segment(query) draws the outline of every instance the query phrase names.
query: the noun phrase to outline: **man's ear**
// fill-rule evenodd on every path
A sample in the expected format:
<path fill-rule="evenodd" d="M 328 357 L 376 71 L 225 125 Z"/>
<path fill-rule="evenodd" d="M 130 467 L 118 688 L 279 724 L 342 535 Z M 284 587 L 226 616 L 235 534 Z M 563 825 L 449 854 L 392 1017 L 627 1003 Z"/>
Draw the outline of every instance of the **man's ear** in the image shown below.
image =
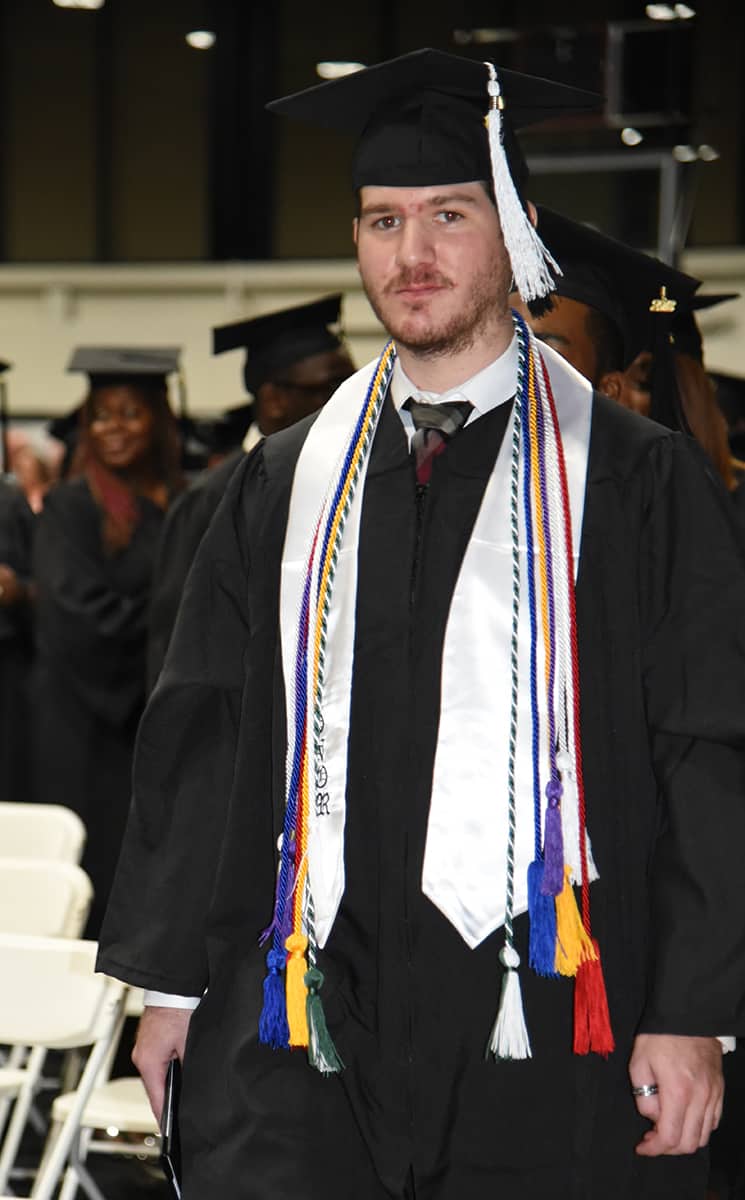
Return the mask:
<path fill-rule="evenodd" d="M 526 201 L 526 208 L 529 219 L 534 228 L 537 228 L 538 224 L 538 216 L 535 204 L 531 201 Z"/>
<path fill-rule="evenodd" d="M 356 248 L 358 244 L 359 224 L 359 218 L 355 217 L 352 223 L 353 243 Z"/>
<path fill-rule="evenodd" d="M 617 402 L 621 402 L 623 387 L 623 373 L 619 371 L 611 371 L 603 374 L 600 378 L 597 385 L 597 390 Z"/>

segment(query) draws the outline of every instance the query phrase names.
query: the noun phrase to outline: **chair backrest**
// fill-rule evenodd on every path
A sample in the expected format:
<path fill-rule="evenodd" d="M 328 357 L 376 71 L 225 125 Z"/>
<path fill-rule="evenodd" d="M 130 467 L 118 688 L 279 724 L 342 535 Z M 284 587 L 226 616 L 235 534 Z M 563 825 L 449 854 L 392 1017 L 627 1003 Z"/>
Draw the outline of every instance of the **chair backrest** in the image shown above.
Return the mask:
<path fill-rule="evenodd" d="M 0 1043 L 63 1049 L 87 1046 L 112 1037 L 123 1002 L 124 984 L 94 972 L 97 943 L 87 941 L 0 934 Z"/>
<path fill-rule="evenodd" d="M 86 835 L 84 824 L 74 811 L 61 805 L 45 804 L 0 802 L 0 854 L 7 857 L 21 857 L 44 858 L 75 863 L 80 863 Z"/>
<path fill-rule="evenodd" d="M 0 932 L 51 937 L 79 938 L 83 931 L 93 895 L 92 885 L 86 873 L 76 864 L 42 859 L 0 857 Z"/>

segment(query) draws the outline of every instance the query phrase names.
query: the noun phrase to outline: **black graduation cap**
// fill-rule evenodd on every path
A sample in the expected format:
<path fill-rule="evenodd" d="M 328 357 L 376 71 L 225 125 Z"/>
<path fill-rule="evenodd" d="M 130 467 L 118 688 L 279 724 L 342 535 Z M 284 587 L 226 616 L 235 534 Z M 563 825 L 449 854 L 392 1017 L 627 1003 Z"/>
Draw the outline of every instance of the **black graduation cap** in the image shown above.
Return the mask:
<path fill-rule="evenodd" d="M 217 355 L 235 349 L 244 349 L 247 353 L 244 369 L 245 388 L 254 395 L 263 383 L 300 360 L 325 351 L 338 349 L 341 345 L 340 316 L 342 297 L 339 293 L 308 303 L 213 329 L 213 353 Z"/>
<path fill-rule="evenodd" d="M 625 368 L 642 350 L 651 349 L 653 330 L 650 319 L 650 305 L 661 296 L 662 288 L 673 307 L 670 314 L 689 311 L 700 280 L 593 228 L 539 205 L 538 210 L 538 229 L 545 243 L 560 265 L 562 273 L 556 280 L 555 294 L 583 303 L 601 313 L 614 325 L 622 340 Z"/>
<path fill-rule="evenodd" d="M 497 68 L 492 64 L 424 48 L 270 103 L 270 111 L 357 136 L 351 178 L 355 190 L 367 185 L 414 187 L 449 185 L 482 180 L 490 185 L 500 219 L 506 248 L 518 291 L 527 303 L 545 296 L 551 289 L 553 264 L 528 219 L 520 193 L 525 167 L 514 136 L 516 130 L 552 118 L 598 108 L 599 96 L 551 81 Z"/>
<path fill-rule="evenodd" d="M 489 107 L 488 68 L 484 63 L 427 47 L 269 103 L 269 110 L 320 126 L 356 135 L 359 139 L 353 165 L 353 185 L 426 186 L 492 179 L 484 117 Z M 507 125 L 512 131 L 567 114 L 597 109 L 600 97 L 556 82 L 497 68 Z"/>
<path fill-rule="evenodd" d="M 181 349 L 177 347 L 116 347 L 91 346 L 76 348 L 67 366 L 66 371 L 87 374 L 91 380 L 112 382 L 118 380 L 143 379 L 165 381 L 166 377 L 179 369 Z"/>

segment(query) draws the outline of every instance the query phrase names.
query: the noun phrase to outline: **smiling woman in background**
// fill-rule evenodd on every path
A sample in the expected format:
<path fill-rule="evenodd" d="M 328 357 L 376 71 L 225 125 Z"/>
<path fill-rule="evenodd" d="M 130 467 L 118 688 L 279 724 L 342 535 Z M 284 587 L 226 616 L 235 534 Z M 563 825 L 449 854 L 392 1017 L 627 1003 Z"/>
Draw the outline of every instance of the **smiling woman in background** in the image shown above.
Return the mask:
<path fill-rule="evenodd" d="M 78 350 L 68 369 L 88 373 L 91 387 L 80 412 L 80 438 L 69 480 L 52 489 L 39 520 L 34 557 L 34 574 L 37 586 L 37 655 L 33 691 L 35 731 L 35 799 L 75 808 L 87 826 L 88 838 L 83 864 L 93 881 L 95 895 L 87 935 L 96 936 L 114 872 L 129 802 L 131 759 L 136 729 L 144 702 L 146 617 L 155 552 L 164 513 L 172 497 L 181 489 L 179 437 L 167 399 L 166 376 L 177 367 L 177 351 Z"/>

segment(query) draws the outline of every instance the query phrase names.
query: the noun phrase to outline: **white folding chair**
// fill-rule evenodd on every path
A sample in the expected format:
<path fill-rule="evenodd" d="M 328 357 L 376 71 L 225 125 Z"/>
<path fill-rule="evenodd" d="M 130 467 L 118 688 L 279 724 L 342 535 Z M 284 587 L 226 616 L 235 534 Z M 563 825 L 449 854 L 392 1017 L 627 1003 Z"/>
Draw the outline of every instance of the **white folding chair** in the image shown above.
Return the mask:
<path fill-rule="evenodd" d="M 80 863 L 86 836 L 85 825 L 74 811 L 61 805 L 25 803 L 0 802 L 0 851 L 4 856 L 40 858 L 76 863 Z"/>
<path fill-rule="evenodd" d="M 32 1047 L 24 1067 L 0 1068 L 0 1094 L 11 1094 L 16 1100 L 0 1151 L 0 1189 L 6 1188 L 47 1050 L 87 1049 L 88 1053 L 75 1097 L 61 1125 L 54 1126 L 30 1195 L 35 1200 L 51 1200 L 80 1125 L 81 1116 L 123 1021 L 124 987 L 120 982 L 94 973 L 97 946 L 94 942 L 0 934 L 0 1043 Z"/>
<path fill-rule="evenodd" d="M 51 860 L 24 858 L 0 858 L 0 932 L 49 937 L 79 938 L 82 934 L 90 907 L 93 891 L 89 878 L 81 868 L 72 863 Z M 12 1067 L 20 1067 L 26 1056 L 23 1046 L 14 1046 L 9 1056 L 0 1055 L 0 1063 Z M 0 1131 L 4 1126 L 11 1101 L 9 1096 L 0 1096 Z M 43 1133 L 46 1124 L 33 1109 L 29 1117 L 37 1131 Z"/>
<path fill-rule="evenodd" d="M 159 1131 L 140 1077 L 107 1078 L 109 1063 L 104 1066 L 104 1080 L 98 1083 L 91 1093 L 82 1114 L 78 1136 L 74 1138 L 59 1200 L 74 1200 L 79 1186 L 90 1200 L 106 1200 L 84 1164 L 89 1154 L 128 1155 L 135 1153 L 140 1157 L 158 1157 L 160 1150 Z M 76 1097 L 76 1092 L 55 1098 L 51 1114 L 53 1123 L 63 1123 Z M 142 989 L 129 989 L 125 1003 L 126 1016 L 138 1016 L 142 1014 L 143 994 Z M 139 1141 L 133 1142 L 117 1140 L 121 1134 L 139 1134 Z M 94 1130 L 106 1130 L 108 1139 L 94 1138 Z"/>
<path fill-rule="evenodd" d="M 52 937 L 79 938 L 84 928 L 93 895 L 91 882 L 85 872 L 78 866 L 70 862 L 22 857 L 0 857 L 0 932 Z"/>

